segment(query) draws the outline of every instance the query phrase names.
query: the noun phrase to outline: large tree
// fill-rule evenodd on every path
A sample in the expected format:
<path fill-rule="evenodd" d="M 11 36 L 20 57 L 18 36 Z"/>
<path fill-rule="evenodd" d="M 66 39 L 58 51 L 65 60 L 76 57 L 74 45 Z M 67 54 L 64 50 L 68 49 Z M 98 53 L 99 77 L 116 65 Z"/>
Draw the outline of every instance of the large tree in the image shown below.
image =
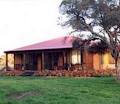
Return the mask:
<path fill-rule="evenodd" d="M 79 32 L 84 31 L 89 32 L 92 37 L 92 38 L 96 38 L 99 39 L 107 45 L 107 47 L 111 53 L 112 56 L 115 60 L 115 66 L 117 70 L 117 75 L 120 80 L 120 71 L 117 64 L 118 62 L 119 53 L 120 41 L 120 1 L 118 0 L 63 0 L 60 6 L 60 10 L 62 14 L 66 17 L 64 24 L 66 26 L 71 26 L 74 32 Z"/>

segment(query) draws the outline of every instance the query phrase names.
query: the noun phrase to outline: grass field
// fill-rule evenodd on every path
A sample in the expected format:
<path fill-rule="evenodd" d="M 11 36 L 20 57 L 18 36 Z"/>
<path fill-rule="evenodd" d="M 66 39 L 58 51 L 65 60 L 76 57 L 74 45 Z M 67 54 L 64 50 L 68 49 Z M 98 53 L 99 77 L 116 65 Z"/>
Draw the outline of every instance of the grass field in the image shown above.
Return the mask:
<path fill-rule="evenodd" d="M 53 78 L 41 77 L 43 78 L 37 77 L 0 77 L 0 104 L 120 104 L 120 84 L 116 82 L 114 78 L 109 77 L 93 78 Z"/>

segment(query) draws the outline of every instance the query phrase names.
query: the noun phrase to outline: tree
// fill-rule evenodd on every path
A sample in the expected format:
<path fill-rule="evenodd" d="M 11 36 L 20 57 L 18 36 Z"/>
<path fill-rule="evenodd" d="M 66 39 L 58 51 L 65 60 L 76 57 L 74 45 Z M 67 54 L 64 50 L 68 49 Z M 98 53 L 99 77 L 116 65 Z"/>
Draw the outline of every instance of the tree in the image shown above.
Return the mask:
<path fill-rule="evenodd" d="M 62 14 L 62 15 L 66 16 L 67 20 L 64 22 L 64 26 L 72 27 L 73 31 L 75 32 L 79 32 L 84 31 L 89 32 L 92 37 L 100 40 L 105 43 L 115 61 L 115 66 L 117 70 L 117 78 L 120 79 L 120 71 L 117 64 L 118 64 L 119 51 L 120 43 L 120 0 L 63 0 L 60 6 L 60 10 Z"/>

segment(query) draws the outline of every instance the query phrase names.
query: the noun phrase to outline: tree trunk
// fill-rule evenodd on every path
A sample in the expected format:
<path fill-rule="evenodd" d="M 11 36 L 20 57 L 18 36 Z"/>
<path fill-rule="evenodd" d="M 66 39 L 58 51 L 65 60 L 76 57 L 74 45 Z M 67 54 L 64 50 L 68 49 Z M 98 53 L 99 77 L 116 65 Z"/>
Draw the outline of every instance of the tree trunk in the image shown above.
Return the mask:
<path fill-rule="evenodd" d="M 83 55 L 82 50 L 80 50 L 81 58 L 81 63 L 82 71 L 84 69 L 83 64 Z"/>
<path fill-rule="evenodd" d="M 118 57 L 117 59 L 116 57 L 115 62 L 116 74 L 117 80 L 120 80 L 120 69 L 118 65 Z"/>

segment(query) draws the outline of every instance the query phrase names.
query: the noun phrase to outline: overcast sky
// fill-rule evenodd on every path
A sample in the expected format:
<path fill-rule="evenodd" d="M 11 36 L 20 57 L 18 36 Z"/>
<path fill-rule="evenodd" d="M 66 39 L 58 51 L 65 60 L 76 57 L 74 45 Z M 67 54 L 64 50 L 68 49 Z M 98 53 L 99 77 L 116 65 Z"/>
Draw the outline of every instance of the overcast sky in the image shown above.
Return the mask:
<path fill-rule="evenodd" d="M 62 36 L 67 34 L 68 32 L 60 26 L 57 25 L 57 22 L 59 14 L 58 6 L 62 0 L 0 0 L 0 55 L 3 51 L 8 50 L 9 50 L 23 46 L 38 42 Z"/>

